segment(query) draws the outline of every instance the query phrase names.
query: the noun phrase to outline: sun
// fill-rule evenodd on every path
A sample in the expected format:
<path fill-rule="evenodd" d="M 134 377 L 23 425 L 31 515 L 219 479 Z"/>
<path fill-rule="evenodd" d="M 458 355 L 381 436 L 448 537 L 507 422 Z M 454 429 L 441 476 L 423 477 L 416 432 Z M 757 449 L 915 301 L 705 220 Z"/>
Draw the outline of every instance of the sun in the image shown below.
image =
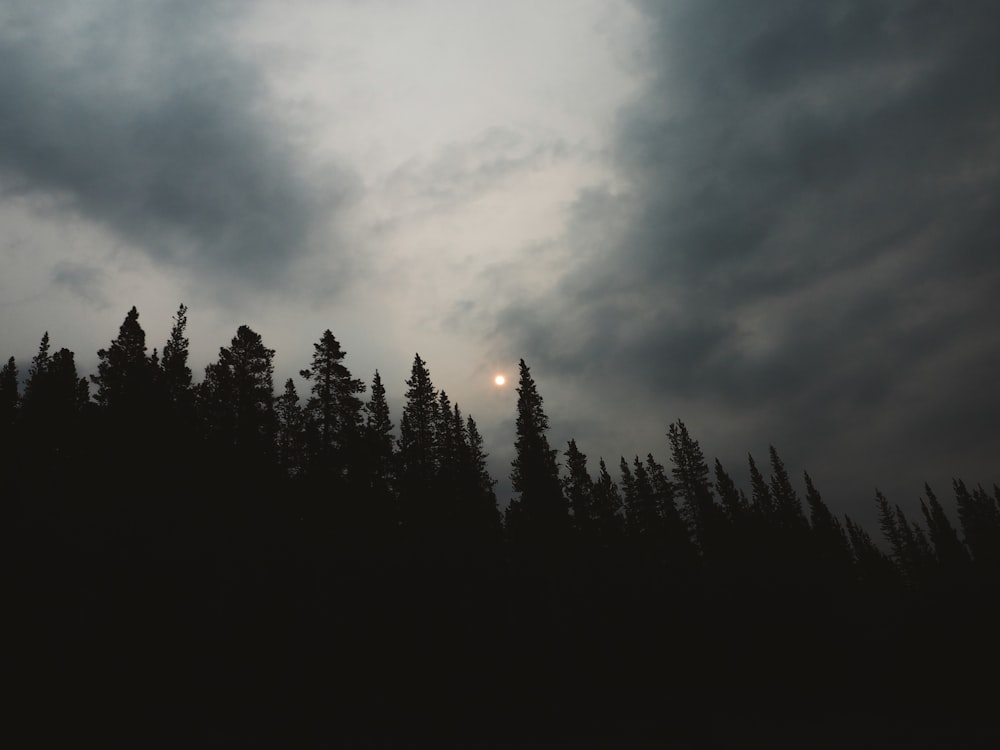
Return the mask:
<path fill-rule="evenodd" d="M 497 375 L 494 379 L 494 381 L 497 386 L 501 386 L 505 384 L 505 377 L 502 375 Z"/>

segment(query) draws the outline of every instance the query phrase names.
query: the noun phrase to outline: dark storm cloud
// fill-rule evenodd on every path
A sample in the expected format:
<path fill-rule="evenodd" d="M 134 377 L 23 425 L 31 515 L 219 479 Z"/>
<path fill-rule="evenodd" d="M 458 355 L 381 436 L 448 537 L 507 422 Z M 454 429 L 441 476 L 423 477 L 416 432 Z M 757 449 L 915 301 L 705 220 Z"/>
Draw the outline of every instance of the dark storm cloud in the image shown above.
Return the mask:
<path fill-rule="evenodd" d="M 552 295 L 507 307 L 501 330 L 520 332 L 519 349 L 538 366 L 605 386 L 639 380 L 635 397 L 658 400 L 676 414 L 709 402 L 719 414 L 765 413 L 755 424 L 756 439 L 797 445 L 801 458 L 830 463 L 849 440 L 884 440 L 882 457 L 919 460 L 919 440 L 950 445 L 935 457 L 959 470 L 964 449 L 977 444 L 1000 456 L 994 425 L 969 414 L 1000 414 L 1000 391 L 983 385 L 998 372 L 1000 289 L 1000 5 L 993 2 L 702 2 L 642 2 L 650 33 L 648 85 L 618 119 L 616 159 L 631 183 L 626 195 L 592 192 L 580 200 L 570 239 L 578 258 Z"/>
<path fill-rule="evenodd" d="M 268 107 L 266 93 L 256 67 L 238 56 L 226 32 L 239 19 L 241 4 L 213 2 L 15 2 L 0 8 L 0 182 L 6 190 L 57 196 L 65 205 L 145 249 L 158 261 L 179 264 L 217 279 L 223 274 L 261 284 L 269 283 L 305 251 L 320 211 L 335 212 L 347 179 L 320 188 L 310 185 Z"/>

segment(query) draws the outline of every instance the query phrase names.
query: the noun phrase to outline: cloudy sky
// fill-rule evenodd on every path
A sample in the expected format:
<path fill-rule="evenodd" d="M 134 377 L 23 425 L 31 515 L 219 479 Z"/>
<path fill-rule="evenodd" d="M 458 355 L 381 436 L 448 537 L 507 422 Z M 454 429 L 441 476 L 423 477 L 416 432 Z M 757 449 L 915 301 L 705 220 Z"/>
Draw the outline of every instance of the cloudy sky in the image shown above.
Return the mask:
<path fill-rule="evenodd" d="M 520 356 L 530 365 L 552 421 L 553 446 L 575 436 L 591 460 L 652 452 L 666 461 L 665 428 L 677 417 L 743 481 L 747 450 L 762 459 L 772 442 L 795 473 L 807 468 L 836 509 L 866 517 L 875 484 L 907 506 L 927 479 L 942 486 L 955 474 L 975 483 L 1000 480 L 1000 66 L 1000 5 L 992 0 L 846 0 L 834 2 L 670 0 L 486 0 L 253 1 L 0 0 L 0 355 L 16 357 L 24 371 L 45 329 L 89 371 L 134 303 L 152 346 L 162 346 L 178 303 L 186 302 L 196 375 L 245 322 L 277 350 L 277 384 L 308 364 L 313 342 L 329 327 L 348 351 L 347 366 L 366 380 L 379 367 L 397 411 L 415 351 L 428 362 L 434 382 L 480 421 L 506 499 L 516 393 L 491 385 L 497 371 L 514 378 Z"/>

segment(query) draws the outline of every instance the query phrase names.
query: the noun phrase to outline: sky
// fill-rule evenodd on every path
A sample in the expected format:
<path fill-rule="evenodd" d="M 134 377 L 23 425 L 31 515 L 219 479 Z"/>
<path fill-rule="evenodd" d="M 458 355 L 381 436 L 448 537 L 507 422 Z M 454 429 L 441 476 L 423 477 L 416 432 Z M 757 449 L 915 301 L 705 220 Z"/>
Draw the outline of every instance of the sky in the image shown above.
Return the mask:
<path fill-rule="evenodd" d="M 592 463 L 651 453 L 667 462 L 666 428 L 677 419 L 745 485 L 747 451 L 763 462 L 772 443 L 795 476 L 807 469 L 834 510 L 870 521 L 875 486 L 909 509 L 928 480 L 943 494 L 954 476 L 988 484 L 1000 479 L 1000 72 L 1000 6 L 992 0 L 850 0 L 825 2 L 690 0 L 367 0 L 198 0 L 0 0 L 0 356 L 14 356 L 24 373 L 44 330 L 89 373 L 133 304 L 152 348 L 164 342 L 179 303 L 186 303 L 195 379 L 245 323 L 276 350 L 276 389 L 309 363 L 313 343 L 329 328 L 343 345 L 351 372 L 367 381 L 380 369 L 397 423 L 414 353 L 426 360 L 433 382 L 480 423 L 504 505 L 513 450 L 517 362 L 524 357 L 544 400 L 555 448 L 573 436 Z"/>

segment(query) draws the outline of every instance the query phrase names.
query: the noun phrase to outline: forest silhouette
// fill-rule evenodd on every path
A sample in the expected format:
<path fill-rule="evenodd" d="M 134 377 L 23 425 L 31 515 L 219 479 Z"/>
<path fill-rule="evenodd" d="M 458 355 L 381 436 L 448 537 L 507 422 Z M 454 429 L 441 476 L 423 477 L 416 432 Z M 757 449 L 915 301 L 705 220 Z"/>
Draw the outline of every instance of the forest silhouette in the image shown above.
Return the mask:
<path fill-rule="evenodd" d="M 37 739 L 53 732 L 166 744 L 253 745 L 310 737 L 308 746 L 350 746 L 352 742 L 446 736 L 466 747 L 520 747 L 548 741 L 574 746 L 732 746 L 756 739 L 799 747 L 987 747 L 1000 741 L 996 723 L 1000 574 L 1000 490 L 954 482 L 946 499 L 925 484 L 918 519 L 873 490 L 880 528 L 871 531 L 828 505 L 806 472 L 800 486 L 773 447 L 762 462 L 748 456 L 746 488 L 717 459 L 711 464 L 682 420 L 665 426 L 665 463 L 651 454 L 600 461 L 594 475 L 577 440 L 553 448 L 543 401 L 525 361 L 520 363 L 511 503 L 501 514 L 477 423 L 432 382 L 427 363 L 415 355 L 400 415 L 391 414 L 380 373 L 368 383 L 350 373 L 341 343 L 327 329 L 300 374 L 308 390 L 300 395 L 292 378 L 275 390 L 272 350 L 244 324 L 196 383 L 189 362 L 186 306 L 179 306 L 167 342 L 151 351 L 133 306 L 89 379 L 80 377 L 72 350 L 53 351 L 47 332 L 22 378 L 13 356 L 0 372 L 0 463 L 10 590 L 6 619 L 13 625 L 9 679 L 18 697 L 13 705 Z"/>

